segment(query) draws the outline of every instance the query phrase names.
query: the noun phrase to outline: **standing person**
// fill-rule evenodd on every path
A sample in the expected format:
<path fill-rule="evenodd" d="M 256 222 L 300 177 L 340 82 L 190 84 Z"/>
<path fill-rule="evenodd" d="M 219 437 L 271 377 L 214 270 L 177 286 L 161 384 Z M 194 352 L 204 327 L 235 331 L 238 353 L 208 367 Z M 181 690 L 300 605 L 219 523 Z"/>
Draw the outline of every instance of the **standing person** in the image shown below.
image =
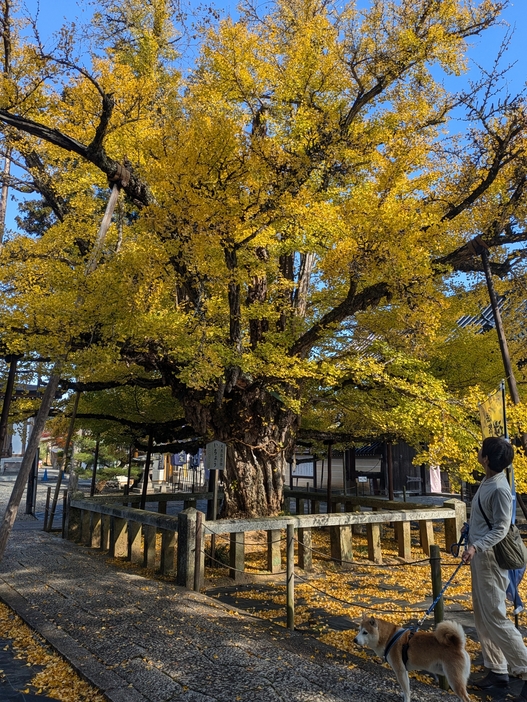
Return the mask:
<path fill-rule="evenodd" d="M 508 666 L 512 675 L 527 681 L 527 651 L 521 635 L 507 615 L 506 610 L 506 592 L 508 585 L 508 571 L 498 567 L 494 553 L 493 546 L 502 540 L 508 532 L 512 517 L 512 493 L 504 471 L 512 462 L 514 450 L 508 441 L 500 437 L 489 437 L 484 440 L 477 459 L 485 470 L 485 475 L 472 501 L 470 522 L 469 545 L 462 555 L 462 561 L 471 565 L 472 593 L 475 624 L 483 655 L 484 665 L 489 671 L 485 678 L 473 684 L 480 688 L 505 687 L 509 684 Z M 520 695 L 515 698 L 515 702 L 527 702 L 527 682 L 524 682 Z M 490 530 L 485 515 L 492 526 Z"/>

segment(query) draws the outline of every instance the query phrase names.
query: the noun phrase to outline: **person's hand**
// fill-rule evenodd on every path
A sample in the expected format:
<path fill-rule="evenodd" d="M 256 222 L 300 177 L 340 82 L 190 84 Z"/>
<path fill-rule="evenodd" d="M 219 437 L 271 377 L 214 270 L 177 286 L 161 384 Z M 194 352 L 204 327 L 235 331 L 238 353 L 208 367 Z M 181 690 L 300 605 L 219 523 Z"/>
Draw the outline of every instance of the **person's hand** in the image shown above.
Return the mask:
<path fill-rule="evenodd" d="M 473 545 L 469 545 L 465 551 L 463 552 L 461 557 L 463 563 L 469 563 L 473 558 L 476 553 L 476 549 Z"/>

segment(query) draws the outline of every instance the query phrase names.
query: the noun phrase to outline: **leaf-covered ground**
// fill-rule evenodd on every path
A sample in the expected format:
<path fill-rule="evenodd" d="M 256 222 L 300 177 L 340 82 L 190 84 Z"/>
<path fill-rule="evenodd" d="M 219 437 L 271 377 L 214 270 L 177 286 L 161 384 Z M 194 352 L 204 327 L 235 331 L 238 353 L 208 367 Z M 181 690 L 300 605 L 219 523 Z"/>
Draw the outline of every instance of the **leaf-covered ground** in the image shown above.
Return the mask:
<path fill-rule="evenodd" d="M 295 577 L 295 628 L 307 631 L 338 650 L 348 652 L 359 657 L 371 659 L 374 655 L 352 643 L 357 631 L 356 624 L 365 609 L 374 615 L 401 625 L 415 624 L 429 607 L 432 594 L 430 562 L 419 563 L 425 556 L 420 548 L 417 530 L 412 530 L 412 556 L 416 563 L 406 564 L 397 556 L 397 546 L 392 529 L 386 526 L 382 537 L 383 567 L 375 566 L 367 560 L 367 543 L 365 534 L 353 534 L 354 564 L 342 567 L 328 559 L 330 552 L 329 531 L 313 530 L 313 571 L 307 574 L 297 569 Z M 266 570 L 265 534 L 246 534 L 246 569 L 250 571 L 252 583 L 246 583 L 236 588 L 227 582 L 224 568 L 207 568 L 208 594 L 239 607 L 259 617 L 286 626 L 286 590 L 284 573 L 270 576 Z M 470 575 L 470 568 L 464 565 L 456 574 L 444 597 L 447 618 L 455 618 L 472 610 Z M 482 671 L 480 645 L 468 632 L 467 649 L 472 659 L 472 672 Z M 442 578 L 445 583 L 459 564 L 459 560 L 442 550 Z M 219 560 L 226 555 L 228 546 L 227 542 L 219 542 Z M 426 674 L 411 673 L 411 676 L 427 683 L 433 682 Z M 527 602 L 527 587 L 524 579 L 520 589 L 523 600 Z M 442 529 L 438 526 L 435 538 L 442 548 Z M 424 622 L 424 629 L 433 626 L 433 614 Z M 285 571 L 285 539 L 282 551 L 282 566 Z"/>
<path fill-rule="evenodd" d="M 43 639 L 26 625 L 9 607 L 0 602 L 0 638 L 8 641 L 4 649 L 12 653 L 15 658 L 25 661 L 28 666 L 37 666 L 42 669 L 30 680 L 27 688 L 22 689 L 21 692 L 45 695 L 62 702 L 104 702 L 104 696 L 77 675 L 73 669 L 59 655 L 52 651 Z"/>

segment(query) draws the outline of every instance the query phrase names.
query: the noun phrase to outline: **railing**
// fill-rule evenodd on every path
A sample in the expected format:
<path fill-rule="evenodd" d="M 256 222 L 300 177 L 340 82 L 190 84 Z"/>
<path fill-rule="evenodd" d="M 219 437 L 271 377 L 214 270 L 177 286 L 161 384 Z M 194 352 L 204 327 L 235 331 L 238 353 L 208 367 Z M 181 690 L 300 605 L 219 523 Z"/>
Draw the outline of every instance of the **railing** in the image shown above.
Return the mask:
<path fill-rule="evenodd" d="M 267 566 L 270 573 L 279 572 L 281 567 L 280 543 L 282 530 L 297 530 L 298 551 L 298 567 L 308 571 L 312 569 L 311 530 L 315 528 L 330 528 L 331 557 L 345 567 L 353 561 L 352 530 L 363 524 L 366 528 L 369 560 L 376 564 L 382 564 L 381 526 L 392 524 L 395 530 L 399 556 L 411 562 L 411 524 L 418 522 L 421 546 L 427 557 L 434 542 L 433 521 L 444 521 L 445 548 L 457 542 L 466 516 L 466 505 L 458 500 L 447 500 L 442 508 L 421 508 L 399 510 L 318 514 L 303 514 L 264 518 L 206 521 L 203 514 L 195 509 L 196 500 L 211 500 L 212 493 L 148 494 L 147 501 L 158 503 L 158 512 L 136 509 L 140 496 L 104 496 L 72 500 L 64 526 L 64 536 L 92 547 L 107 550 L 112 557 L 124 558 L 148 568 L 157 568 L 164 574 L 176 572 L 177 583 L 198 591 L 202 586 L 204 574 L 204 545 L 206 535 L 229 534 L 229 575 L 235 581 L 239 580 L 245 568 L 245 533 L 252 531 L 267 531 Z M 184 511 L 174 516 L 166 514 L 167 503 L 175 498 L 183 502 Z M 156 545 L 158 533 L 161 537 L 160 549 Z M 407 508 L 407 503 L 394 503 Z"/>

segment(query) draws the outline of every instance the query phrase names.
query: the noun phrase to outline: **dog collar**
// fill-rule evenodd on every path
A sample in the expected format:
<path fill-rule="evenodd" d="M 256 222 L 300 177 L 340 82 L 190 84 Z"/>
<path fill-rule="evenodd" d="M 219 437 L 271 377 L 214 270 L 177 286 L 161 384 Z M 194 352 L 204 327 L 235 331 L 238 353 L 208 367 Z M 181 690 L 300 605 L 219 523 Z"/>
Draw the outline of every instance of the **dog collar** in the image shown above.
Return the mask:
<path fill-rule="evenodd" d="M 387 657 L 390 651 L 393 646 L 399 639 L 408 629 L 402 628 L 396 632 L 388 642 L 384 651 L 383 656 L 385 661 L 387 661 Z"/>

